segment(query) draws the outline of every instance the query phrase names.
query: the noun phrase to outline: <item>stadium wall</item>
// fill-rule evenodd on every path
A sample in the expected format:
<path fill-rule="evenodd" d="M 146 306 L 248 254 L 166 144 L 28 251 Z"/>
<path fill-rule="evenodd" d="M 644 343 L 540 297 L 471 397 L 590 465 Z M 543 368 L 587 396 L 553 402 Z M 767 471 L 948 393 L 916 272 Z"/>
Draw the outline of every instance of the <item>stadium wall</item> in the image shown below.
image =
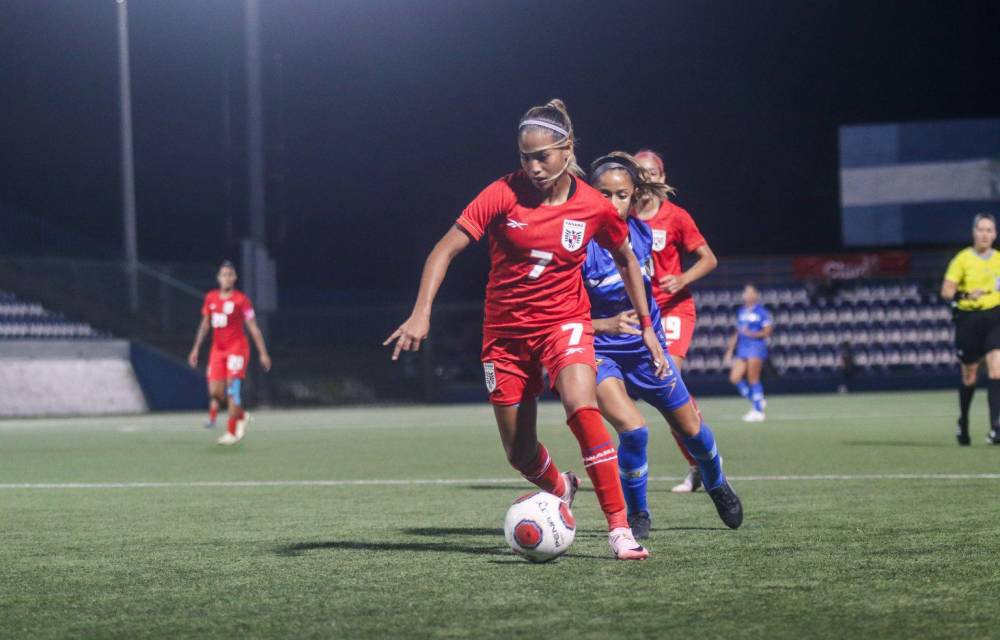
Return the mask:
<path fill-rule="evenodd" d="M 133 341 L 130 346 L 130 364 L 141 387 L 149 409 L 155 411 L 176 411 L 201 409 L 205 407 L 206 390 L 203 369 L 193 369 L 158 350 L 139 342 Z"/>
<path fill-rule="evenodd" d="M 201 408 L 204 396 L 204 383 L 199 373 L 146 346 L 122 340 L 23 340 L 0 341 L 0 417 L 22 416 L 92 415 L 141 413 L 151 410 L 179 410 Z"/>
<path fill-rule="evenodd" d="M 0 416 L 18 416 L 140 413 L 149 410 L 146 401 L 129 361 L 129 342 L 117 340 L 98 340 L 92 341 L 18 340 L 0 342 Z"/>

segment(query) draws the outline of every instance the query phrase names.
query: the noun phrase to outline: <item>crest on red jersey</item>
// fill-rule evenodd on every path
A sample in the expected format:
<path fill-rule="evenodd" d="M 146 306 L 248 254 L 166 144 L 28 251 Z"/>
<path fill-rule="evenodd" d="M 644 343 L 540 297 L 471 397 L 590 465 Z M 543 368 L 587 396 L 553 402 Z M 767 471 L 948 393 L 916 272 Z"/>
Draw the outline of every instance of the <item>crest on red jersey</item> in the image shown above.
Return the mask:
<path fill-rule="evenodd" d="M 231 314 L 234 310 L 235 306 L 234 301 L 228 300 L 223 303 L 223 312 L 226 314 Z"/>
<path fill-rule="evenodd" d="M 665 248 L 667 239 L 667 231 L 664 229 L 652 229 L 652 236 L 653 240 L 652 245 L 652 249 L 657 252 L 661 251 Z"/>
<path fill-rule="evenodd" d="M 563 221 L 563 226 L 561 239 L 561 243 L 564 248 L 570 251 L 574 251 L 582 247 L 585 234 L 586 223 L 568 219 Z"/>

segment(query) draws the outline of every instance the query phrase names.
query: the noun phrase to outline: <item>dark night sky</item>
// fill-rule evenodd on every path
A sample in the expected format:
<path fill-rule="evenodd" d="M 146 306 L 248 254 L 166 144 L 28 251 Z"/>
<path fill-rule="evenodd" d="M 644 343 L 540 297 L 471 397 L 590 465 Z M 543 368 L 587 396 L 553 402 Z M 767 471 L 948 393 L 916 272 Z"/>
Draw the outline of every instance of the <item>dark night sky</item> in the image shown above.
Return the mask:
<path fill-rule="evenodd" d="M 661 1 L 655 2 L 472 1 L 262 0 L 266 134 L 271 232 L 283 286 L 413 291 L 425 253 L 468 201 L 491 180 L 516 168 L 515 126 L 524 110 L 557 95 L 567 102 L 581 142 L 578 155 L 585 162 L 611 149 L 650 146 L 665 152 L 669 178 L 720 256 L 839 249 L 837 128 L 838 124 L 1000 115 L 1000 2 Z M 232 240 L 244 231 L 243 9 L 240 0 L 132 0 L 130 7 L 140 254 L 144 259 L 213 261 L 234 253 Z M 12 208 L 117 248 L 120 242 L 115 6 L 113 0 L 5 1 L 0 6 L 0 201 L 9 231 Z M 475 296 L 485 278 L 485 253 L 481 248 L 456 266 L 477 276 L 450 279 L 445 295 Z M 227 150 L 225 128 L 227 97 L 231 106 L 232 142 Z"/>

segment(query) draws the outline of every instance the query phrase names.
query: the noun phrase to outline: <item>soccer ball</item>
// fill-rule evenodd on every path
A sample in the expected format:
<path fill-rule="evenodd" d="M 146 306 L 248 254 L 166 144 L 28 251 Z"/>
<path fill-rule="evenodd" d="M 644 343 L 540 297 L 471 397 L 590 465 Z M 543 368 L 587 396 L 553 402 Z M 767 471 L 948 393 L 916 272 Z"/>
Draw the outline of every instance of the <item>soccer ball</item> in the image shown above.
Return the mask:
<path fill-rule="evenodd" d="M 575 539 L 575 519 L 566 503 L 554 495 L 540 491 L 520 496 L 510 507 L 506 515 L 504 526 L 505 538 L 513 552 L 532 562 L 542 563 L 552 560 L 566 552 Z"/>

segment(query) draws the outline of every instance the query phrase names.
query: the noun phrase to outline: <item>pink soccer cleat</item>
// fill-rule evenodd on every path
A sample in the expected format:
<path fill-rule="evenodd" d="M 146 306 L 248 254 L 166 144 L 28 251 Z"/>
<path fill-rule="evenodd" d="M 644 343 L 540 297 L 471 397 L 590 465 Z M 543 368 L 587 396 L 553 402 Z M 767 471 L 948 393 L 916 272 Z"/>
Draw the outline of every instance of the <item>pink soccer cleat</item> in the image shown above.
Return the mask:
<path fill-rule="evenodd" d="M 643 560 L 649 557 L 649 551 L 637 543 L 630 528 L 620 527 L 614 529 L 609 532 L 609 543 L 617 560 Z"/>

